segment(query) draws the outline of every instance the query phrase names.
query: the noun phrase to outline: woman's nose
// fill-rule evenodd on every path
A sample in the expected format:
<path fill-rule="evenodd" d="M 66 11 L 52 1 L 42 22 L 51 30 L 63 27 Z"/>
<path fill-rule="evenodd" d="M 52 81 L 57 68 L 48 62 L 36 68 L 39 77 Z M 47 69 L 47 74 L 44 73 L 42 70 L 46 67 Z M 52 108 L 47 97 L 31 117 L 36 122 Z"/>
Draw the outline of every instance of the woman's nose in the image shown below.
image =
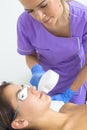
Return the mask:
<path fill-rule="evenodd" d="M 36 13 L 36 16 L 37 20 L 42 21 L 44 16 L 44 13 L 42 11 L 38 10 Z"/>
<path fill-rule="evenodd" d="M 29 92 L 32 93 L 36 92 L 37 91 L 35 86 L 33 86 L 29 88 Z"/>

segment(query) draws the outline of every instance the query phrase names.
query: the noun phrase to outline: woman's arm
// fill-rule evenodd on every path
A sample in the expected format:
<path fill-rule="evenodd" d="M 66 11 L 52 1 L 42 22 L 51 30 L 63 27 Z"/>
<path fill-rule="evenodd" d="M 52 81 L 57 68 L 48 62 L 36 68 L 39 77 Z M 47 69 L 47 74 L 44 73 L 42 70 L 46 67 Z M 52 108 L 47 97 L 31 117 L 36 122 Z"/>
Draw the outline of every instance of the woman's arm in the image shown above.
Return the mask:
<path fill-rule="evenodd" d="M 37 60 L 37 55 L 38 54 L 34 53 L 33 54 L 25 56 L 27 66 L 31 69 L 34 65 L 39 63 L 38 58 Z"/>
<path fill-rule="evenodd" d="M 38 84 L 40 79 L 45 72 L 42 67 L 39 63 L 39 62 L 37 58 L 37 54 L 35 53 L 31 55 L 27 55 L 26 58 L 26 63 L 31 70 L 32 76 L 30 80 L 30 82 L 32 86 L 36 86 L 38 90 Z"/>
<path fill-rule="evenodd" d="M 77 91 L 87 80 L 87 53 L 86 55 L 86 63 L 85 64 L 79 73 L 75 80 L 70 87 L 73 91 Z"/>
<path fill-rule="evenodd" d="M 53 100 L 57 100 L 64 101 L 64 103 L 65 103 L 69 102 L 71 98 L 75 95 L 75 93 L 87 80 L 87 54 L 86 56 L 86 63 L 85 64 L 78 75 L 73 83 L 70 87 L 71 88 L 69 88 L 64 92 L 60 94 L 57 94 L 53 96 L 52 97 Z"/>

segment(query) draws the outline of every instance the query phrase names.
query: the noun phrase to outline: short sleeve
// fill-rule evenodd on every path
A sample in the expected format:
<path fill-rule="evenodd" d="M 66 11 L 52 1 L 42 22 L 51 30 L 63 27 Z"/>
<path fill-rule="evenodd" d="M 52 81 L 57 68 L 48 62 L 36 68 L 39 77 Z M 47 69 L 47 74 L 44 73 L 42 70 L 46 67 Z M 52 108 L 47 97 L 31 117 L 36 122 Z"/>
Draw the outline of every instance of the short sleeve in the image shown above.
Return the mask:
<path fill-rule="evenodd" d="M 31 35 L 32 31 L 31 33 L 32 29 L 31 31 L 31 26 L 29 22 L 29 18 L 28 14 L 25 13 L 27 12 L 23 13 L 23 14 L 19 16 L 17 23 L 17 52 L 22 55 L 26 55 L 31 54 L 34 52 L 34 49 L 31 43 Z"/>
<path fill-rule="evenodd" d="M 85 53 L 86 55 L 87 53 L 87 18 L 86 21 L 84 28 L 82 41 Z"/>

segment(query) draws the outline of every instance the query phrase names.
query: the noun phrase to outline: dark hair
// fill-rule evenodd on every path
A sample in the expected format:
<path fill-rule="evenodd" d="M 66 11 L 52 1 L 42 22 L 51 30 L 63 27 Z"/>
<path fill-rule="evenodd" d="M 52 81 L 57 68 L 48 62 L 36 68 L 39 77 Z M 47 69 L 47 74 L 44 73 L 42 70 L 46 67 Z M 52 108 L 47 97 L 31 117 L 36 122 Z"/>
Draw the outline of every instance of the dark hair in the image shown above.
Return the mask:
<path fill-rule="evenodd" d="M 4 81 L 4 83 L 3 81 L 1 85 L 0 86 L 0 130 L 13 130 L 15 129 L 11 128 L 11 123 L 13 120 L 14 115 L 14 111 L 12 107 L 3 94 L 4 88 L 8 87 L 7 86 L 12 84 L 12 83 Z M 39 130 L 35 128 L 22 128 L 24 129 L 20 129 L 23 130 Z M 16 130 L 18 130 L 17 128 Z"/>
<path fill-rule="evenodd" d="M 10 125 L 13 118 L 14 112 L 14 111 L 11 106 L 10 103 L 8 103 L 3 94 L 3 92 L 4 88 L 11 84 L 11 83 L 6 82 L 4 81 L 0 86 L 0 130 L 10 130 L 11 129 L 11 125 Z"/>

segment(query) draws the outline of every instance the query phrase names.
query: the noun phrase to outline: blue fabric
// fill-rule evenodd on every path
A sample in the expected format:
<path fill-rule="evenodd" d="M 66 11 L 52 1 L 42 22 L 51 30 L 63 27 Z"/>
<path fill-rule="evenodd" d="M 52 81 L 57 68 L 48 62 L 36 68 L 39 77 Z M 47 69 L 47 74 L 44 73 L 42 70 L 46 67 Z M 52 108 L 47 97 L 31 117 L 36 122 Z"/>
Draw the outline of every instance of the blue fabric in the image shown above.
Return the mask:
<path fill-rule="evenodd" d="M 57 94 L 53 96 L 52 95 L 52 100 L 56 100 L 63 101 L 65 103 L 69 102 L 71 98 L 76 94 L 74 93 L 76 92 L 72 91 L 69 87 L 65 92 L 61 94 Z"/>
<path fill-rule="evenodd" d="M 38 84 L 40 79 L 45 72 L 42 67 L 41 65 L 37 64 L 33 66 L 31 70 L 32 74 L 32 76 L 30 82 L 32 85 L 32 86 L 36 86 L 36 88 L 38 88 Z"/>

